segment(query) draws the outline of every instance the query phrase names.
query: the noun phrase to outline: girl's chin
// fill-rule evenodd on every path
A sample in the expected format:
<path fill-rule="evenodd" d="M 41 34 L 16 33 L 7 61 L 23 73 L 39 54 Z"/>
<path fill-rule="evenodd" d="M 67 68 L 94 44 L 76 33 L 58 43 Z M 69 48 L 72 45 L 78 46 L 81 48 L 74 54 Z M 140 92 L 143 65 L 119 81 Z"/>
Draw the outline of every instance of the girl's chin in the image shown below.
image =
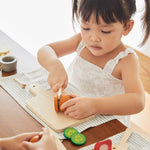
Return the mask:
<path fill-rule="evenodd" d="M 94 52 L 96 51 L 91 51 L 91 53 L 95 56 L 100 56 L 105 55 L 101 52 L 99 51 Z"/>

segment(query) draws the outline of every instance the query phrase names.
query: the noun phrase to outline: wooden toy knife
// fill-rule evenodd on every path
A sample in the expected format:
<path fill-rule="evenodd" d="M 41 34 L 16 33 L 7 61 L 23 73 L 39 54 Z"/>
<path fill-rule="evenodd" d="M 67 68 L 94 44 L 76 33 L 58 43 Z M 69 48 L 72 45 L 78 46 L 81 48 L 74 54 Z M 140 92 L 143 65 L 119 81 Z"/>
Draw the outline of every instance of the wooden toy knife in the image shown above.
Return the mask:
<path fill-rule="evenodd" d="M 60 104 L 60 100 L 62 92 L 62 88 L 59 88 L 59 90 L 57 96 L 58 108 L 59 111 Z"/>

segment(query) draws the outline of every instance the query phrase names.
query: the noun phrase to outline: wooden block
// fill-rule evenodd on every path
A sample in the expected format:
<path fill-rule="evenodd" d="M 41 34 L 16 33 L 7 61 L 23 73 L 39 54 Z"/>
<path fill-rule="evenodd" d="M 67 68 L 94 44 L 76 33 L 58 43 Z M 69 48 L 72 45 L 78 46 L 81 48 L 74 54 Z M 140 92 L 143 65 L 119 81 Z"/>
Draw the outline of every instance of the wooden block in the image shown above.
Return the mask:
<path fill-rule="evenodd" d="M 82 119 L 80 120 L 71 118 L 63 114 L 65 113 L 61 112 L 55 112 L 54 105 L 54 96 L 58 93 L 53 93 L 55 92 L 51 91 L 52 90 L 46 91 L 40 87 L 36 85 L 30 85 L 29 89 L 31 93 L 35 95 L 34 97 L 26 101 L 26 106 L 35 114 L 51 128 L 55 131 L 58 132 L 62 132 L 65 128 L 69 127 L 73 127 L 91 119 L 95 117 L 95 115 L 93 115 L 84 119 Z M 65 93 L 67 93 L 66 91 Z"/>
<path fill-rule="evenodd" d="M 5 55 L 9 53 L 9 49 L 5 47 L 1 47 L 0 45 L 0 56 L 3 55 Z"/>

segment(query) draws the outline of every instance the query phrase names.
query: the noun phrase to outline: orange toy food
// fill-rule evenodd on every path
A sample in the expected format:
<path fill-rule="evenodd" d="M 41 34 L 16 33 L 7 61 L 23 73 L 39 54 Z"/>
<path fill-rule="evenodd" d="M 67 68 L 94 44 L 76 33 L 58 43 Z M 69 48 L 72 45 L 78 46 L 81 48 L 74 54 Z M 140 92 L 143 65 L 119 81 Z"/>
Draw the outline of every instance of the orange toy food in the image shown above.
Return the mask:
<path fill-rule="evenodd" d="M 71 99 L 71 97 L 69 95 L 63 95 L 63 94 L 61 95 L 59 104 L 58 104 L 58 99 L 57 96 L 54 97 L 54 107 L 55 107 L 55 110 L 57 113 L 58 111 L 65 111 L 60 109 L 61 106 L 65 102 Z M 58 106 L 59 105 L 59 106 Z"/>
<path fill-rule="evenodd" d="M 29 142 L 34 143 L 39 141 L 42 135 L 37 135 L 33 137 L 29 140 L 31 141 Z"/>

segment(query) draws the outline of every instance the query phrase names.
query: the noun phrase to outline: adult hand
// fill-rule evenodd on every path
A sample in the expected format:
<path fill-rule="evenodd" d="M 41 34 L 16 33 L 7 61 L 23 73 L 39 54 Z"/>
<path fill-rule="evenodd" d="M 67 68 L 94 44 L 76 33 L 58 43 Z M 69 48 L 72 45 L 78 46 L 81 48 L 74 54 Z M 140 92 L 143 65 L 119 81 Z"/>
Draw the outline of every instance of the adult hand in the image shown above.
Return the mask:
<path fill-rule="evenodd" d="M 50 134 L 49 129 L 45 128 L 43 129 L 43 133 L 41 138 L 38 142 L 34 143 L 29 142 L 25 141 L 22 143 L 22 146 L 27 150 L 57 150 L 56 142 L 55 138 L 53 134 Z"/>
<path fill-rule="evenodd" d="M 6 138 L 1 139 L 0 141 L 1 145 L 0 143 L 2 149 L 9 150 L 25 150 L 24 146 L 23 148 L 22 146 L 22 142 L 24 141 L 28 141 L 33 137 L 37 135 L 39 135 L 39 133 L 35 132 L 31 132 L 33 133 L 25 133 L 17 135 L 12 137 Z"/>

